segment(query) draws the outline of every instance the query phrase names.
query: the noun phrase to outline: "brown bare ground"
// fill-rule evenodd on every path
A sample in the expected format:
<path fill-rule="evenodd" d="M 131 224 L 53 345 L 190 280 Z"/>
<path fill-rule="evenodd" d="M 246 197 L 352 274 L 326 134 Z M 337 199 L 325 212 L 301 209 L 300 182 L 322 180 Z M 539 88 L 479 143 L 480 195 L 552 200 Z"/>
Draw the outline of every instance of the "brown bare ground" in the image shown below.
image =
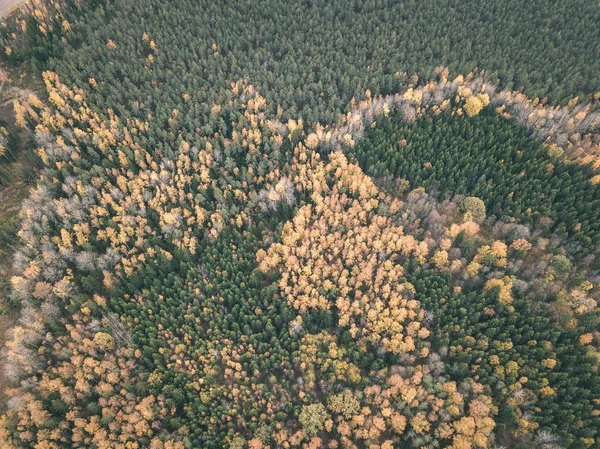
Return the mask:
<path fill-rule="evenodd" d="M 0 17 L 3 17 L 16 7 L 16 6 L 22 2 L 22 0 L 0 0 Z"/>

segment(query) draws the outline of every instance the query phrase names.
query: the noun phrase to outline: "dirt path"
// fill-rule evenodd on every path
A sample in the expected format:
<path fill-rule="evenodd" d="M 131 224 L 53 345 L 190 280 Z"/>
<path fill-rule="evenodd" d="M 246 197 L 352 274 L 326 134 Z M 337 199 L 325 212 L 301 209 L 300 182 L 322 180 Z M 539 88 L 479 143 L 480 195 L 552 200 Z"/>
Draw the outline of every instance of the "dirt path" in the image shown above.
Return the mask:
<path fill-rule="evenodd" d="M 30 138 L 25 131 L 15 128 L 14 110 L 10 98 L 14 98 L 15 94 L 8 81 L 0 98 L 0 120 L 18 139 L 17 147 L 11 148 L 17 156 L 17 161 L 0 160 L 5 178 L 8 169 L 8 182 L 3 182 L 0 186 L 0 352 L 4 349 L 8 330 L 14 325 L 18 317 L 18 309 L 14 307 L 8 299 L 10 279 L 15 273 L 12 266 L 14 249 L 18 244 L 18 239 L 16 235 L 20 222 L 19 213 L 22 201 L 27 197 L 31 184 L 31 174 L 26 174 L 24 170 L 32 164 L 26 156 L 28 151 L 32 151 L 33 146 L 29 142 Z M 0 357 L 0 414 L 5 411 L 6 403 L 5 389 L 9 386 L 3 372 L 2 360 Z"/>
<path fill-rule="evenodd" d="M 3 17 L 15 7 L 23 1 L 21 0 L 0 0 L 0 17 Z"/>

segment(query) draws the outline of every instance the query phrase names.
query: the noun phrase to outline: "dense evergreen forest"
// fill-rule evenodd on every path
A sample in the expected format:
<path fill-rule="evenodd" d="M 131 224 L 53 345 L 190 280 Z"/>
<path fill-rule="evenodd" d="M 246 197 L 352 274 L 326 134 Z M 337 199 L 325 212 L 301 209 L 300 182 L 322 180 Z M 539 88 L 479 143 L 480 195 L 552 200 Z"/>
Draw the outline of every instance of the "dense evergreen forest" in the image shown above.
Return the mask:
<path fill-rule="evenodd" d="M 15 262 L 0 273 L 9 293 L 1 298 L 4 309 L 20 315 L 8 333 L 1 363 L 7 399 L 0 422 L 0 446 L 13 448 L 172 449 L 315 449 L 474 448 L 600 449 L 600 69 L 600 6 L 589 1 L 390 1 L 282 1 L 30 0 L 1 24 L 2 100 L 14 109 L 0 125 L 0 187 L 11 188 L 18 179 L 37 182 L 1 236 L 0 250 Z M 0 213 L 11 195 L 0 190 Z"/>
<path fill-rule="evenodd" d="M 46 36 L 32 22 L 27 35 L 30 46 L 8 41 L 12 58 L 28 60 L 40 69 L 53 69 L 66 82 L 86 89 L 99 109 L 112 108 L 121 115 L 153 113 L 158 127 L 163 127 L 173 107 L 181 111 L 182 123 L 202 120 L 198 103 L 212 102 L 220 89 L 227 87 L 231 80 L 248 79 L 267 98 L 270 108 L 282 107 L 288 119 L 300 117 L 313 122 L 336 122 L 339 112 L 347 108 L 352 98 L 361 99 L 368 88 L 374 95 L 394 93 L 408 77 L 415 75 L 428 79 L 437 67 L 447 66 L 452 73 L 467 73 L 478 67 L 488 71 L 491 80 L 498 80 L 510 89 L 522 89 L 531 97 L 547 97 L 553 102 L 565 103 L 575 96 L 587 97 L 597 92 L 600 84 L 600 32 L 597 26 L 600 16 L 597 4 L 584 0 L 554 1 L 488 0 L 484 2 L 371 0 L 339 1 L 316 0 L 275 2 L 271 0 L 178 2 L 177 7 L 161 1 L 129 2 L 125 1 L 105 2 L 95 0 L 76 6 L 66 1 L 63 17 L 52 24 L 54 35 Z M 93 90 L 88 87 L 90 77 L 98 83 Z M 190 102 L 185 105 L 181 94 L 191 95 Z"/>
<path fill-rule="evenodd" d="M 488 212 L 500 218 L 513 217 L 530 224 L 546 220 L 546 225 L 577 243 L 569 246 L 571 253 L 583 250 L 593 251 L 600 242 L 600 224 L 597 211 L 600 207 L 600 185 L 589 183 L 594 174 L 590 166 L 571 163 L 559 163 L 530 131 L 501 118 L 489 107 L 474 118 L 444 115 L 422 118 L 411 124 L 403 123 L 397 112 L 377 122 L 377 127 L 367 130 L 364 141 L 351 151 L 357 158 L 361 166 L 378 177 L 408 179 L 413 187 L 423 186 L 444 196 L 455 194 L 478 197 L 484 201 Z"/>

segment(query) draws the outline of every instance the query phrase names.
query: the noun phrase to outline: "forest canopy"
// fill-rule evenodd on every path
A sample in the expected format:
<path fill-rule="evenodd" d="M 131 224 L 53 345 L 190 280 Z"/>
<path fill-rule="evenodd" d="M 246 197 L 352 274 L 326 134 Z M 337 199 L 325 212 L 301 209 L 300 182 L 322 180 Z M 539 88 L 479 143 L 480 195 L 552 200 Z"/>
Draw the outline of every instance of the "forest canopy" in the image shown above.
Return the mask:
<path fill-rule="evenodd" d="M 13 448 L 172 449 L 204 448 L 255 449 L 534 448 L 600 449 L 600 215 L 600 38 L 598 5 L 583 1 L 287 1 L 196 2 L 31 0 L 0 26 L 5 95 L 14 112 L 0 127 L 0 187 L 14 184 L 13 166 L 27 156 L 36 180 L 23 204 L 9 252 L 14 261 L 5 281 L 11 285 L 3 306 L 19 315 L 8 332 L 2 363 L 7 398 L 0 421 L 0 445 Z"/>

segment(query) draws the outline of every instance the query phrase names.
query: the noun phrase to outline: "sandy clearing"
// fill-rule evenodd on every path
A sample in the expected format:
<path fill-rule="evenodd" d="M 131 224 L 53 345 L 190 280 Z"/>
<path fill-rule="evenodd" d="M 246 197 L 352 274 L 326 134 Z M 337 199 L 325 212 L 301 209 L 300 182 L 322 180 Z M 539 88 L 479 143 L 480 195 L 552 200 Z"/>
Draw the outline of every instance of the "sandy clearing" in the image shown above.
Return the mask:
<path fill-rule="evenodd" d="M 23 0 L 0 0 L 0 17 L 3 17 L 21 2 Z"/>

